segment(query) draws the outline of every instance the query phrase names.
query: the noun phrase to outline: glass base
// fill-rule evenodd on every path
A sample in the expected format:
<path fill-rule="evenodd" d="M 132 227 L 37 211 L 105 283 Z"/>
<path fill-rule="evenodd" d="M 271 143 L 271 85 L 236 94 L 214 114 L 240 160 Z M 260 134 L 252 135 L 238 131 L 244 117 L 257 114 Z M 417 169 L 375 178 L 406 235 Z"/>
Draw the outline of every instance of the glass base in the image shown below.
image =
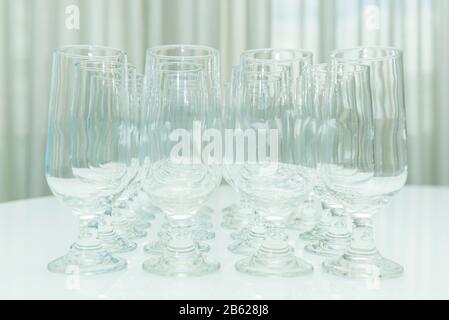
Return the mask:
<path fill-rule="evenodd" d="M 306 252 L 317 255 L 327 257 L 336 257 L 342 255 L 346 250 L 350 244 L 351 236 L 352 235 L 348 234 L 340 237 L 332 236 L 327 236 L 323 239 L 319 240 L 318 242 L 306 245 L 304 249 Z"/>
<path fill-rule="evenodd" d="M 99 240 L 100 240 L 104 249 L 111 253 L 125 253 L 133 251 L 137 248 L 137 244 L 123 237 L 117 233 L 115 231 L 113 228 L 107 228 L 107 230 L 103 230 L 98 233 Z"/>
<path fill-rule="evenodd" d="M 295 277 L 311 273 L 313 270 L 313 266 L 307 262 L 295 256 L 293 248 L 287 247 L 280 247 L 276 250 L 272 245 L 270 248 L 265 247 L 265 244 L 262 245 L 256 253 L 250 257 L 238 261 L 235 266 L 236 270 L 242 273 L 258 276 Z"/>
<path fill-rule="evenodd" d="M 317 213 L 312 204 L 304 205 L 303 208 L 294 211 L 289 217 L 286 224 L 288 229 L 294 230 L 302 232 L 310 231 L 316 223 L 316 219 Z"/>
<path fill-rule="evenodd" d="M 223 218 L 223 221 L 220 226 L 225 229 L 230 230 L 239 230 L 246 226 L 248 223 L 249 219 L 242 218 L 237 216 L 228 216 Z"/>
<path fill-rule="evenodd" d="M 223 213 L 223 221 L 220 226 L 225 229 L 234 230 L 239 230 L 245 227 L 249 222 L 254 213 L 253 211 L 249 209 L 243 208 L 235 204 L 221 210 Z"/>
<path fill-rule="evenodd" d="M 208 221 L 200 221 L 195 224 L 195 227 L 201 230 L 209 230 L 214 228 L 214 224 Z M 169 228 L 169 224 L 170 223 L 166 222 L 161 225 L 162 230 L 163 229 L 166 230 Z"/>
<path fill-rule="evenodd" d="M 114 230 L 121 236 L 127 239 L 132 240 L 145 238 L 148 234 L 143 228 L 139 228 L 136 224 L 135 220 L 131 221 L 129 221 L 125 223 L 117 225 L 114 225 Z"/>
<path fill-rule="evenodd" d="M 157 240 L 157 241 L 149 243 L 148 244 L 144 246 L 144 251 L 146 254 L 155 255 L 161 255 L 164 251 L 166 247 L 166 242 L 165 242 L 161 240 Z M 210 246 L 207 244 L 199 242 L 196 242 L 196 245 L 199 252 L 205 253 L 210 251 Z"/>
<path fill-rule="evenodd" d="M 54 260 L 48 264 L 48 269 L 50 272 L 69 275 L 75 274 L 76 275 L 95 275 L 108 273 L 123 270 L 127 267 L 127 263 L 125 259 L 113 256 L 105 250 L 100 245 L 92 247 L 80 247 L 74 244 L 66 255 Z"/>
<path fill-rule="evenodd" d="M 265 238 L 264 228 L 259 228 L 261 229 L 249 231 L 245 239 L 236 240 L 236 241 L 228 246 L 229 251 L 235 254 L 244 255 L 248 256 L 254 254 L 258 250 L 262 243 Z"/>
<path fill-rule="evenodd" d="M 143 263 L 143 269 L 147 272 L 163 276 L 175 276 L 185 277 L 200 276 L 212 273 L 218 271 L 221 265 L 218 262 L 203 256 L 199 251 L 195 249 L 194 245 L 188 245 L 184 246 L 182 242 L 176 244 L 175 247 L 169 244 L 162 255 L 158 257 L 154 257 L 149 259 Z"/>
<path fill-rule="evenodd" d="M 402 266 L 390 260 L 383 257 L 378 253 L 371 255 L 365 255 L 345 254 L 341 257 L 328 260 L 322 263 L 322 267 L 324 272 L 342 277 L 358 279 L 386 279 L 399 277 L 403 274 L 404 270 Z"/>
<path fill-rule="evenodd" d="M 211 220 L 215 210 L 208 206 L 204 206 L 199 210 L 198 211 L 196 215 L 196 218 L 200 220 Z"/>
<path fill-rule="evenodd" d="M 248 228 L 243 228 L 243 229 L 231 233 L 230 236 L 231 239 L 234 240 L 238 241 L 239 240 L 243 240 L 247 238 L 249 233 L 250 232 Z"/>
<path fill-rule="evenodd" d="M 225 217 L 230 215 L 230 216 L 234 215 L 234 213 L 238 211 L 239 206 L 238 203 L 235 203 L 222 209 L 222 216 Z"/>
<path fill-rule="evenodd" d="M 299 239 L 300 239 L 307 242 L 315 242 L 321 240 L 324 236 L 327 231 L 326 229 L 322 227 L 317 226 L 312 229 L 312 230 L 302 233 L 299 235 Z"/>
<path fill-rule="evenodd" d="M 199 241 L 205 241 L 212 240 L 216 237 L 215 232 L 207 230 L 201 229 L 197 229 L 199 230 L 194 231 L 194 238 Z"/>

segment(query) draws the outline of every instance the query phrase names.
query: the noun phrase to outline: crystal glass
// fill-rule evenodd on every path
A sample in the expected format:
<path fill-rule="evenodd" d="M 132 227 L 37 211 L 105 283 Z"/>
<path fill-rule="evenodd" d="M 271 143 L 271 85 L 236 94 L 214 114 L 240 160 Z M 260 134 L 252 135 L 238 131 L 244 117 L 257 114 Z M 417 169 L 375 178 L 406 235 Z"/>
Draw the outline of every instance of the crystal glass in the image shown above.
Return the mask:
<path fill-rule="evenodd" d="M 328 122 L 335 134 L 329 134 L 335 139 L 328 139 L 329 164 L 322 167 L 326 185 L 349 211 L 353 219 L 353 233 L 350 245 L 341 257 L 328 260 L 323 263 L 323 270 L 328 273 L 351 278 L 391 278 L 400 276 L 404 269 L 398 264 L 383 257 L 375 247 L 372 216 L 387 205 L 392 198 L 404 185 L 407 179 L 407 162 L 406 119 L 404 97 L 402 51 L 392 48 L 373 47 L 338 50 L 332 53 L 332 78 L 335 79 L 339 67 L 354 63 L 361 63 L 369 68 L 368 75 L 360 73 L 361 77 L 366 78 L 355 84 L 359 94 L 351 97 L 346 96 L 347 90 L 341 87 L 338 82 L 332 82 Z"/>
<path fill-rule="evenodd" d="M 313 60 L 313 56 L 310 52 L 298 50 L 284 50 L 261 49 L 253 51 L 249 51 L 246 58 L 249 62 L 246 67 L 248 80 L 257 75 L 264 63 L 269 63 L 274 60 L 279 67 L 283 66 L 290 68 L 291 78 L 291 88 L 288 89 L 291 95 L 291 103 L 295 110 L 295 114 L 300 115 L 310 102 L 310 70 Z M 232 252 L 237 254 L 250 255 L 258 248 L 264 238 L 265 230 L 264 223 L 258 211 L 256 211 L 249 223 L 242 229 L 230 235 L 235 241 L 227 248 Z M 291 135 L 283 140 L 291 142 L 294 138 L 296 143 L 292 143 L 290 156 L 296 158 L 299 169 L 299 144 L 297 140 L 303 137 L 303 133 L 295 134 L 296 131 L 301 132 L 301 130 L 291 130 L 293 127 L 298 126 L 299 116 L 285 125 L 290 126 L 288 134 Z M 265 69 L 264 76 L 274 78 L 279 77 L 279 70 L 269 69 Z M 298 208 L 305 207 L 304 201 L 300 201 L 297 208 L 292 207 L 289 216 L 291 218 L 293 212 L 296 212 Z M 237 127 L 243 129 L 241 122 L 240 115 L 236 122 Z M 246 107 L 244 103 L 237 101 L 237 107 L 242 109 Z M 302 173 L 307 174 L 307 170 L 304 169 Z M 241 99 L 241 94 L 239 94 L 237 99 Z M 288 226 L 289 219 L 285 222 Z M 239 79 L 243 79 L 242 74 Z"/>
<path fill-rule="evenodd" d="M 319 199 L 324 209 L 320 220 L 316 226 L 310 231 L 300 236 L 303 238 L 311 239 L 316 235 L 317 241 L 309 244 L 304 248 L 307 252 L 323 256 L 337 256 L 344 252 L 349 243 L 351 235 L 348 216 L 341 204 L 326 187 L 321 178 L 322 176 L 316 172 L 315 175 L 315 193 Z M 316 146 L 325 145 L 327 141 L 321 142 L 320 139 L 322 133 L 324 138 L 327 138 L 325 134 L 326 127 L 322 125 L 322 118 L 327 106 L 329 94 L 329 88 L 330 76 L 328 64 L 315 65 L 312 70 L 313 116 L 316 128 L 314 137 Z M 346 70 L 340 67 L 338 70 L 339 73 L 336 81 L 344 81 L 355 76 L 350 73 L 359 72 L 357 68 Z M 316 158 L 317 168 L 324 164 L 325 158 L 320 156 L 320 148 L 316 148 L 314 154 Z M 341 75 L 344 71 L 346 75 Z M 328 150 L 324 150 L 324 155 L 327 151 Z M 358 93 L 355 90 L 354 94 Z"/>
<path fill-rule="evenodd" d="M 232 73 L 230 82 L 225 85 L 222 114 L 223 128 L 233 130 L 239 127 L 237 115 L 238 111 L 235 99 L 239 88 L 239 65 L 234 65 L 232 68 Z M 231 205 L 222 209 L 223 217 L 223 221 L 221 224 L 222 228 L 233 230 L 239 230 L 245 227 L 254 216 L 254 211 L 250 206 L 249 201 L 241 194 L 239 194 L 239 202 Z M 225 146 L 225 150 L 223 169 L 223 177 L 228 184 L 238 193 L 238 189 L 235 184 L 236 180 L 235 171 L 233 167 L 235 150 L 234 145 Z M 226 148 L 232 148 L 232 155 L 229 149 L 229 152 Z M 223 133 L 226 138 L 226 131 Z"/>
<path fill-rule="evenodd" d="M 143 110 L 143 106 L 141 103 L 141 94 L 143 87 L 143 76 L 136 73 L 136 68 L 128 63 L 128 84 L 130 111 L 130 119 L 129 142 L 131 161 L 131 166 L 129 166 L 129 172 L 130 182 L 124 191 L 113 204 L 114 215 L 113 226 L 117 233 L 127 239 L 139 239 L 147 236 L 147 232 L 143 230 L 152 224 L 143 223 L 134 210 L 134 202 L 141 185 L 142 178 L 146 176 L 148 168 L 145 159 L 146 153 L 144 136 L 146 131 L 145 129 L 146 123 L 145 119 L 147 112 Z"/>
<path fill-rule="evenodd" d="M 244 154 L 236 164 L 238 171 L 238 180 L 236 184 L 240 192 L 246 196 L 260 217 L 262 224 L 252 230 L 262 235 L 262 240 L 254 253 L 236 263 L 236 269 L 243 273 L 261 276 L 279 276 L 292 277 L 312 272 L 312 265 L 294 255 L 294 250 L 287 241 L 286 228 L 286 221 L 291 212 L 306 200 L 311 189 L 306 175 L 299 170 L 299 166 L 294 162 L 293 143 L 294 134 L 292 130 L 298 117 L 297 102 L 303 97 L 309 70 L 304 58 L 310 56 L 300 51 L 269 49 L 244 51 L 240 60 L 240 90 L 238 102 L 241 106 L 240 114 L 241 130 L 246 133 L 247 143 L 235 147 L 239 150 L 243 146 Z"/>
<path fill-rule="evenodd" d="M 99 218 L 98 236 L 106 250 L 111 253 L 120 253 L 132 251 L 137 248 L 137 244 L 129 240 L 118 232 L 117 227 L 123 229 L 127 224 L 126 215 L 123 215 L 121 210 L 116 210 L 119 204 L 126 195 L 130 184 L 136 176 L 138 165 L 133 153 L 132 130 L 135 111 L 130 99 L 129 85 L 130 81 L 128 76 L 124 79 L 119 78 L 114 74 L 119 74 L 123 67 L 122 63 L 111 63 L 105 66 L 105 62 L 87 61 L 81 61 L 77 64 L 76 73 L 77 81 L 74 94 L 74 106 L 80 109 L 84 109 L 83 105 L 90 105 L 94 108 L 109 110 L 113 104 L 122 103 L 115 108 L 126 108 L 122 113 L 120 122 L 114 123 L 109 127 L 106 122 L 101 126 L 103 119 L 99 118 L 98 123 L 100 128 L 104 130 L 114 130 L 118 133 L 111 134 L 111 141 L 107 141 L 102 147 L 106 149 L 105 153 L 112 158 L 111 162 L 108 166 L 112 175 L 117 168 L 117 174 L 121 172 L 122 168 L 126 169 L 121 176 L 115 192 L 103 200 L 106 207 L 104 215 Z M 117 88 L 126 90 L 126 104 L 113 97 L 117 94 Z M 105 169 L 102 174 L 110 174 Z M 128 75 L 129 66 L 125 65 Z M 132 73 L 133 82 L 136 74 Z M 97 124 L 93 121 L 92 128 Z M 101 116 L 108 117 L 103 112 Z M 100 136 L 102 132 L 94 133 Z M 91 138 L 97 138 L 92 133 Z M 113 148 L 109 144 L 117 145 Z M 117 138 L 116 143 L 112 139 Z M 115 157 L 121 161 L 113 159 Z M 125 84 L 118 83 L 123 81 Z M 90 116 L 89 120 L 94 119 Z"/>
<path fill-rule="evenodd" d="M 215 110 L 216 105 L 209 102 L 219 101 L 209 96 L 214 95 L 213 88 L 208 80 L 211 76 L 205 67 L 190 56 L 175 62 L 170 59 L 159 60 L 159 48 L 148 49 L 146 77 L 149 84 L 146 88 L 146 101 L 150 106 L 150 154 L 151 166 L 150 173 L 143 186 L 152 203 L 162 209 L 167 217 L 169 223 L 167 237 L 161 255 L 153 257 L 144 262 L 143 267 L 146 272 L 168 276 L 198 276 L 217 271 L 220 265 L 214 260 L 203 255 L 199 249 L 194 234 L 195 228 L 194 217 L 220 184 L 221 173 L 214 161 L 210 162 L 203 151 L 205 144 L 201 138 L 203 130 L 214 129 L 219 132 L 220 114 Z M 211 56 L 218 55 L 213 48 L 199 50 Z"/>
<path fill-rule="evenodd" d="M 128 100 L 126 81 L 126 54 L 120 50 L 104 47 L 81 45 L 64 47 L 55 51 L 53 55 L 52 78 L 49 107 L 48 135 L 45 168 L 48 185 L 55 196 L 70 208 L 80 219 L 79 236 L 77 242 L 71 246 L 67 254 L 49 263 L 48 270 L 58 273 L 89 275 L 118 271 L 126 268 L 126 260 L 112 255 L 105 249 L 98 236 L 98 223 L 108 208 L 109 199 L 117 195 L 123 186 L 123 177 L 126 173 L 129 157 L 127 150 L 119 143 L 121 134 L 127 134 Z M 82 61 L 102 63 L 102 70 L 87 77 L 80 67 Z M 101 103 L 95 98 L 101 98 L 109 103 Z M 105 80 L 113 85 L 104 86 Z M 122 67 L 116 68 L 117 63 Z"/>
<path fill-rule="evenodd" d="M 159 69 L 161 64 L 174 63 L 193 63 L 199 65 L 204 71 L 205 100 L 209 106 L 209 111 L 210 115 L 203 114 L 211 123 L 212 127 L 217 128 L 221 127 L 221 117 L 217 117 L 220 113 L 220 88 L 219 65 L 219 59 L 217 50 L 208 47 L 191 45 L 165 45 L 151 48 L 151 64 L 147 64 L 147 75 L 150 71 Z M 215 238 L 215 233 L 210 230 L 210 224 L 211 214 L 215 210 L 204 205 L 196 212 L 193 225 L 195 239 L 200 250 L 205 252 L 209 250 L 209 246 L 201 241 Z M 162 230 L 158 235 L 158 240 L 147 244 L 144 248 L 145 252 L 152 254 L 160 254 L 168 237 L 166 230 Z M 150 199 L 146 194 L 140 198 L 145 200 L 145 204 L 151 203 Z M 221 174 L 221 166 L 213 165 L 217 173 Z M 161 225 L 166 227 L 166 224 Z"/>
<path fill-rule="evenodd" d="M 157 215 L 162 215 L 161 210 L 152 204 L 142 187 L 143 182 L 149 174 L 150 165 L 149 154 L 149 136 L 148 132 L 149 114 L 149 106 L 143 103 L 144 85 L 145 80 L 143 75 L 137 73 L 136 77 L 137 91 L 137 96 L 138 104 L 140 107 L 141 129 L 140 140 L 141 145 L 140 149 L 141 155 L 141 169 L 138 175 L 135 194 L 129 199 L 128 204 L 129 208 L 134 212 L 135 216 L 134 226 L 139 229 L 145 229 L 151 227 L 151 222 L 155 219 Z"/>

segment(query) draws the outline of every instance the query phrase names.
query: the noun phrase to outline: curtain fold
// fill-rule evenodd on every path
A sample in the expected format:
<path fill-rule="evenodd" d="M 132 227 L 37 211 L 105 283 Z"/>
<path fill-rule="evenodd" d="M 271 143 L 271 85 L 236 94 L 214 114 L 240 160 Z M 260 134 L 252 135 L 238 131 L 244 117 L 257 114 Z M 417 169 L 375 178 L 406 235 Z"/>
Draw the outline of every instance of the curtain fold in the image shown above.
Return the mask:
<path fill-rule="evenodd" d="M 66 44 L 87 43 L 120 47 L 128 52 L 130 61 L 143 73 L 146 48 L 156 45 L 179 43 L 210 45 L 221 51 L 222 79 L 229 79 L 231 65 L 238 62 L 239 54 L 245 49 L 265 47 L 284 47 L 308 49 L 315 53 L 315 62 L 324 62 L 332 49 L 362 45 L 390 45 L 404 49 L 405 54 L 410 172 L 409 183 L 449 185 L 449 146 L 449 129 L 446 123 L 449 113 L 447 84 L 449 80 L 449 1 L 444 0 L 169 0 L 0 0 L 0 201 L 39 196 L 48 194 L 44 173 L 44 160 L 47 125 L 47 113 L 52 49 Z M 80 30 L 66 29 L 66 7 L 74 4 L 80 9 Z"/>

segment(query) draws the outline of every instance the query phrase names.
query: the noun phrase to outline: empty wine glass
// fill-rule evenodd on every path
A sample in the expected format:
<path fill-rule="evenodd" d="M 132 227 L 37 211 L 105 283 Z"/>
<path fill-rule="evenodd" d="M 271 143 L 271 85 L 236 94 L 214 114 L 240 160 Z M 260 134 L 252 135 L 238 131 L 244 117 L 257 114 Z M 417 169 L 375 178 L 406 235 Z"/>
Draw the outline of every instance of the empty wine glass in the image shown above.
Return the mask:
<path fill-rule="evenodd" d="M 163 46 L 158 46 L 151 48 L 151 64 L 147 64 L 147 73 L 152 70 L 159 70 L 161 64 L 172 63 L 193 63 L 199 65 L 204 71 L 205 100 L 210 107 L 208 111 L 210 115 L 205 113 L 204 117 L 214 122 L 212 126 L 218 128 L 221 126 L 221 118 L 219 117 L 220 107 L 219 99 L 220 95 L 219 59 L 217 50 L 205 46 L 185 45 L 167 45 Z M 211 225 L 210 220 L 210 213 L 215 210 L 204 205 L 198 211 L 194 219 L 194 235 L 200 250 L 205 252 L 209 250 L 209 246 L 201 241 L 208 240 L 215 238 L 215 233 L 210 230 Z M 162 251 L 167 239 L 166 228 L 158 233 L 158 240 L 155 242 L 151 242 L 144 247 L 145 252 L 152 254 L 158 254 Z M 140 198 L 144 199 L 145 203 L 151 203 L 149 196 L 145 195 Z M 216 172 L 221 174 L 221 167 L 215 166 Z M 166 222 L 161 226 L 166 227 Z"/>
<path fill-rule="evenodd" d="M 108 199 L 116 195 L 120 190 L 127 167 L 128 154 L 119 142 L 121 130 L 126 131 L 127 125 L 128 100 L 126 84 L 126 54 L 120 50 L 104 47 L 79 45 L 64 47 L 55 51 L 53 55 L 52 80 L 49 107 L 48 135 L 45 166 L 47 182 L 54 195 L 65 204 L 79 217 L 80 223 L 78 240 L 71 247 L 67 254 L 49 263 L 48 268 L 51 272 L 70 274 L 74 272 L 83 275 L 99 274 L 126 269 L 126 260 L 111 255 L 104 247 L 98 236 L 98 220 L 108 208 Z M 82 77 L 79 65 L 82 61 L 102 62 L 102 70 L 94 77 Z M 114 86 L 102 86 L 104 78 L 110 79 Z M 99 103 L 94 97 L 100 97 L 110 103 Z M 96 96 L 90 94 L 91 89 L 99 92 Z M 117 63 L 122 67 L 116 68 Z"/>
<path fill-rule="evenodd" d="M 124 231 L 128 225 L 127 216 L 120 210 L 115 210 L 125 198 L 130 184 L 136 176 L 139 165 L 135 155 L 135 149 L 132 132 L 134 126 L 135 108 L 130 99 L 129 85 L 130 81 L 129 77 L 122 79 L 116 76 L 124 66 L 120 63 L 111 63 L 105 66 L 105 62 L 87 61 L 83 60 L 77 64 L 76 73 L 78 80 L 76 84 L 74 96 L 74 107 L 83 110 L 83 105 L 91 104 L 93 109 L 96 105 L 99 110 L 109 110 L 113 104 L 120 104 L 115 108 L 127 108 L 122 113 L 121 123 L 115 123 L 111 121 L 111 126 L 107 127 L 107 121 L 103 128 L 99 126 L 101 130 L 116 130 L 115 136 L 111 134 L 111 139 L 117 138 L 117 142 L 107 141 L 101 147 L 108 156 L 112 158 L 110 163 L 102 165 L 102 171 L 98 170 L 99 174 L 111 174 L 114 178 L 124 167 L 126 171 L 120 176 L 116 177 L 118 184 L 114 192 L 104 199 L 104 205 L 106 206 L 105 215 L 100 217 L 99 222 L 98 236 L 102 242 L 103 247 L 110 253 L 119 253 L 128 252 L 136 249 L 137 245 L 119 233 L 117 227 Z M 118 99 L 113 99 L 118 95 L 117 88 L 126 90 L 125 94 L 127 99 L 126 104 Z M 135 81 L 135 73 L 132 72 L 132 82 Z M 96 147 L 98 153 L 103 151 L 100 147 Z M 100 116 L 109 117 L 104 111 Z M 106 120 L 99 118 L 99 125 Z M 128 72 L 130 66 L 124 65 Z M 93 134 L 91 138 L 98 138 Z M 101 132 L 96 133 L 101 137 Z M 116 144 L 111 148 L 110 144 Z M 112 70 L 105 70 L 106 67 Z M 89 120 L 94 119 L 90 116 Z M 112 184 L 108 187 L 112 188 Z"/>
<path fill-rule="evenodd" d="M 407 174 L 407 142 L 403 76 L 402 51 L 392 48 L 373 47 L 338 50 L 332 53 L 332 78 L 336 77 L 336 69 L 354 63 L 360 63 L 366 66 L 369 72 L 359 73 L 361 80 L 355 83 L 358 95 L 346 97 L 348 91 L 337 82 L 332 82 L 329 121 L 335 132 L 327 142 L 332 164 L 322 167 L 326 185 L 350 212 L 353 219 L 353 233 L 350 245 L 341 257 L 328 260 L 323 263 L 323 271 L 333 274 L 353 278 L 391 278 L 400 276 L 403 272 L 402 266 L 381 256 L 375 246 L 372 219 L 373 215 L 388 204 L 391 199 L 406 184 Z M 350 104 L 350 98 L 357 103 Z"/>
<path fill-rule="evenodd" d="M 314 234 L 319 240 L 308 245 L 304 248 L 307 252 L 323 256 L 338 256 L 346 249 L 349 243 L 351 235 L 348 223 L 348 218 L 345 210 L 340 203 L 325 186 L 319 174 L 316 174 L 315 181 L 315 193 L 320 200 L 324 209 L 320 220 L 316 226 L 310 231 L 302 236 L 311 239 Z M 326 126 L 321 126 L 323 113 L 326 112 L 329 94 L 329 68 L 328 64 L 315 65 L 312 71 L 312 82 L 313 86 L 312 90 L 313 96 L 313 115 L 316 128 L 315 129 L 314 143 L 317 147 L 315 153 L 317 167 L 324 164 L 325 159 L 320 157 L 320 145 L 325 145 L 326 141 L 322 143 L 320 140 L 323 129 L 324 138 L 327 138 L 325 134 Z M 359 72 L 358 68 L 339 68 L 336 81 L 347 81 L 354 78 L 354 72 Z M 328 151 L 324 149 L 324 154 Z"/>
<path fill-rule="evenodd" d="M 238 83 L 239 79 L 239 66 L 235 64 L 232 68 L 231 82 L 225 85 L 222 116 L 224 129 L 230 129 L 234 130 L 239 128 L 238 119 L 238 105 L 235 101 L 239 87 Z M 247 225 L 254 215 L 254 210 L 250 207 L 249 202 L 243 195 L 239 194 L 239 201 L 229 206 L 222 209 L 223 217 L 222 227 L 226 229 L 236 230 L 240 230 Z M 223 177 L 228 184 L 237 192 L 235 170 L 233 169 L 235 149 L 235 144 L 225 146 L 225 153 L 223 167 Z M 222 133 L 226 139 L 226 131 Z M 233 139 L 229 139 L 229 141 L 233 141 Z M 231 149 L 233 150 L 227 150 L 226 148 Z M 226 144 L 227 139 L 224 140 Z"/>
<path fill-rule="evenodd" d="M 302 146 L 299 150 L 307 149 L 303 152 L 298 152 L 298 157 L 300 157 L 304 167 L 306 167 L 314 186 L 313 190 L 307 202 L 307 206 L 303 208 L 302 212 L 293 214 L 291 220 L 295 219 L 297 221 L 292 221 L 295 229 L 300 229 L 307 228 L 310 223 L 314 223 L 316 211 L 320 211 L 319 221 L 310 229 L 304 232 L 299 235 L 300 239 L 307 241 L 313 241 L 320 240 L 327 231 L 330 224 L 330 210 L 322 198 L 325 188 L 323 187 L 318 173 L 319 160 L 319 135 L 321 114 L 325 103 L 328 83 L 327 79 L 328 69 L 328 65 L 325 63 L 312 66 L 310 81 L 311 85 L 310 89 L 311 95 L 310 109 L 308 106 L 300 119 L 301 123 L 297 127 L 300 131 L 308 134 L 298 135 L 303 138 L 298 143 Z M 318 205 L 322 210 L 314 210 L 313 206 L 314 200 L 318 200 Z"/>
<path fill-rule="evenodd" d="M 156 274 L 170 276 L 199 276 L 219 270 L 219 263 L 203 255 L 199 249 L 194 236 L 194 217 L 219 185 L 222 173 L 216 169 L 217 165 L 209 163 L 202 158 L 203 152 L 202 130 L 213 129 L 219 130 L 218 121 L 221 116 L 213 111 L 215 106 L 208 103 L 213 92 L 207 85 L 206 72 L 202 65 L 187 61 L 177 62 L 164 61 L 156 63 L 158 49 L 148 49 L 146 78 L 151 85 L 145 89 L 148 96 L 146 101 L 150 106 L 150 154 L 151 166 L 150 173 L 143 186 L 152 203 L 162 209 L 167 216 L 169 224 L 166 242 L 161 255 L 149 259 L 143 263 L 144 270 Z"/>
<path fill-rule="evenodd" d="M 131 162 L 128 175 L 131 181 L 113 204 L 114 218 L 112 222 L 115 231 L 120 235 L 129 240 L 142 238 L 146 237 L 147 233 L 140 225 L 140 221 L 137 216 L 133 208 L 133 202 L 141 183 L 142 176 L 145 175 L 144 156 L 143 143 L 144 127 L 146 124 L 143 118 L 146 114 L 142 109 L 141 101 L 142 81 L 142 76 L 137 74 L 136 68 L 128 63 L 128 85 L 130 110 L 129 147 Z"/>
<path fill-rule="evenodd" d="M 252 206 L 260 216 L 265 228 L 261 243 L 252 255 L 236 263 L 236 268 L 239 272 L 255 275 L 297 276 L 313 271 L 312 265 L 294 255 L 294 249 L 288 244 L 285 229 L 285 223 L 292 210 L 302 204 L 307 198 L 311 188 L 306 177 L 294 161 L 293 129 L 298 115 L 297 102 L 304 95 L 301 80 L 305 80 L 307 70 L 301 70 L 308 55 L 300 51 L 290 50 L 261 49 L 245 51 L 240 57 L 240 90 L 238 102 L 241 106 L 240 118 L 242 131 L 246 132 L 249 138 L 244 146 L 245 156 L 237 165 L 238 171 L 237 187 L 249 200 Z"/>
<path fill-rule="evenodd" d="M 249 62 L 246 67 L 247 76 L 246 78 L 249 82 L 253 76 L 257 82 L 272 81 L 280 77 L 280 68 L 284 66 L 290 69 L 291 86 L 288 90 L 291 96 L 291 105 L 294 106 L 295 114 L 300 114 L 304 109 L 308 108 L 310 91 L 310 70 L 313 60 L 313 56 L 310 52 L 298 50 L 288 50 L 261 49 L 253 51 L 249 51 L 246 58 Z M 238 254 L 251 255 L 259 247 L 265 235 L 265 230 L 264 223 L 257 209 L 247 226 L 235 233 L 231 234 L 231 238 L 235 240 L 228 248 L 231 252 Z M 304 137 L 300 130 L 292 129 L 297 126 L 299 116 L 294 119 L 290 119 L 288 123 L 285 123 L 289 136 L 285 136 L 282 141 L 285 143 L 292 143 L 289 156 L 296 159 L 299 164 L 298 137 Z M 265 68 L 264 73 L 265 79 L 261 78 L 259 73 L 264 63 L 269 63 L 275 60 L 278 67 L 273 69 Z M 237 108 L 241 108 L 240 113 L 247 106 L 239 100 Z M 304 201 L 298 202 L 298 207 L 304 207 Z M 290 217 L 297 208 L 292 207 L 289 216 Z M 285 111 L 285 113 L 293 117 L 293 112 Z M 236 123 L 242 128 L 242 124 L 237 123 L 243 119 L 237 119 Z M 237 98 L 241 100 L 241 91 Z M 240 85 L 240 91 L 242 90 L 243 82 Z M 295 136 L 296 130 L 300 133 Z M 307 174 L 306 169 L 302 173 Z M 242 74 L 239 79 L 243 79 Z"/>

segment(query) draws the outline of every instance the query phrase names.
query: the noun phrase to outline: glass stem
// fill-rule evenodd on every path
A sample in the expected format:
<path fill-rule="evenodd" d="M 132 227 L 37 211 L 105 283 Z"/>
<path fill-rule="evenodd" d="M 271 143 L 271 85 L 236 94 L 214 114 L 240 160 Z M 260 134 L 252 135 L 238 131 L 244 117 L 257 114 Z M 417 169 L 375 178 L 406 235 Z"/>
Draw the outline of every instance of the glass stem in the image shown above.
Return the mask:
<path fill-rule="evenodd" d="M 265 219 L 265 246 L 268 247 L 274 246 L 277 249 L 284 247 L 289 247 L 287 242 L 288 237 L 285 231 L 286 229 L 286 219 L 277 219 L 275 220 L 271 219 Z"/>
<path fill-rule="evenodd" d="M 332 238 L 333 237 L 349 237 L 349 233 L 348 228 L 345 210 L 341 208 L 333 208 L 331 209 L 330 210 L 330 225 L 327 232 L 327 235 Z"/>
<path fill-rule="evenodd" d="M 168 229 L 169 240 L 168 247 L 175 251 L 184 251 L 187 249 L 193 249 L 195 244 L 193 234 L 194 225 L 194 221 L 193 217 L 189 217 L 181 219 L 179 219 L 172 217 L 168 217 L 169 228 Z"/>
<path fill-rule="evenodd" d="M 78 249 L 89 248 L 100 246 L 100 242 L 98 238 L 98 222 L 95 218 L 91 217 L 79 217 L 79 231 L 78 240 L 76 244 L 75 244 Z"/>
<path fill-rule="evenodd" d="M 377 253 L 374 237 L 374 230 L 372 220 L 372 218 L 353 218 L 353 226 L 351 243 L 349 248 L 348 253 L 354 255 L 373 255 Z"/>

